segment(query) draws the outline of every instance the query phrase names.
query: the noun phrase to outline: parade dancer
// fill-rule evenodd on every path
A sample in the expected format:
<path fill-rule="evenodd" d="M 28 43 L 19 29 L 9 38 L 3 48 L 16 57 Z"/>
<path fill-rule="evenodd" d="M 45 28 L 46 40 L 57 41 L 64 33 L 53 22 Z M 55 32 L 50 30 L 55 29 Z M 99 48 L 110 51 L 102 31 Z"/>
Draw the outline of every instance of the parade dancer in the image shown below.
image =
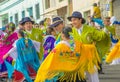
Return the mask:
<path fill-rule="evenodd" d="M 53 28 L 52 27 L 48 27 L 46 31 L 46 36 L 44 37 L 44 41 L 43 45 L 44 49 L 44 60 L 47 56 L 51 51 L 54 47 L 55 40 L 55 36 L 56 34 Z"/>
<path fill-rule="evenodd" d="M 78 77 L 79 77 L 78 75 L 78 71 L 77 71 L 79 67 L 80 49 L 81 45 L 80 43 L 76 41 L 74 42 L 73 38 L 70 36 L 70 32 L 72 32 L 72 28 L 68 27 L 64 27 L 66 28 L 63 28 L 61 35 L 61 39 L 62 39 L 55 47 L 46 58 L 41 65 L 38 71 L 37 76 L 35 80 L 35 82 L 42 82 L 46 80 L 49 80 L 55 77 L 55 76 L 59 76 L 58 79 L 60 79 L 56 82 L 60 81 L 63 82 L 63 81 L 65 82 L 69 81 L 80 82 L 86 82 L 84 81 L 80 81 Z M 83 76 L 84 78 L 84 73 Z"/>
<path fill-rule="evenodd" d="M 33 26 L 34 22 L 28 17 L 26 17 L 22 19 L 21 24 L 25 30 L 27 34 L 27 36 L 29 39 L 37 41 L 41 43 L 40 48 L 41 46 L 40 50 L 41 51 L 37 53 L 40 53 L 38 55 L 41 62 L 43 55 L 43 51 L 42 44 L 43 40 L 42 31 L 38 28 L 33 28 Z"/>
<path fill-rule="evenodd" d="M 34 79 L 36 75 L 36 73 L 39 67 L 40 63 L 39 64 L 39 59 L 37 53 L 37 52 L 34 45 L 35 45 L 35 43 L 29 39 L 26 38 L 26 33 L 25 35 L 24 30 L 20 29 L 18 33 L 18 35 L 19 39 L 17 40 L 13 46 L 14 46 L 7 54 L 3 56 L 3 60 L 4 59 L 8 58 L 6 57 L 10 55 L 15 57 L 16 55 L 16 61 L 14 65 L 14 71 L 15 69 L 14 76 L 14 80 L 12 81 L 17 82 L 21 82 L 25 79 L 24 78 L 29 82 L 32 82 L 32 79 Z M 9 67 L 8 71 L 10 69 Z"/>
<path fill-rule="evenodd" d="M 77 11 L 76 11 L 74 12 L 73 12 L 72 16 L 68 17 L 68 21 L 69 19 L 72 23 L 73 27 L 73 37 L 74 39 L 78 39 L 81 43 L 86 44 L 93 45 L 94 43 L 94 47 L 96 42 L 96 41 L 100 41 L 105 39 L 107 35 L 104 31 L 100 31 L 94 28 L 91 28 L 91 26 L 85 25 L 85 19 L 83 18 L 81 13 Z M 95 63 L 93 62 L 91 62 L 93 64 L 94 65 L 90 67 L 93 69 L 96 70 L 96 71 L 92 72 L 91 71 L 93 70 L 90 69 L 89 71 L 89 67 L 89 66 L 88 67 L 87 65 L 90 65 L 89 64 L 89 62 L 87 63 L 86 64 L 87 70 L 85 71 L 87 74 L 88 78 L 90 82 L 99 82 L 98 73 L 97 73 L 97 67 Z M 87 60 L 87 57 L 84 58 Z M 94 59 L 92 60 L 96 60 L 98 59 Z M 86 51 L 84 52 L 89 52 L 87 51 Z M 104 45 L 103 43 L 102 45 Z M 94 57 L 94 54 L 93 55 Z"/>
<path fill-rule="evenodd" d="M 3 56 L 14 46 L 12 46 L 14 42 L 18 39 L 17 34 L 14 30 L 15 30 L 15 24 L 11 23 L 10 25 L 9 23 L 9 34 L 8 35 L 3 37 L 4 39 L 2 42 L 2 46 L 0 48 L 0 67 L 1 65 L 0 72 L 1 72 L 0 75 L 2 77 L 7 77 L 7 69 L 3 59 Z M 11 57 L 7 57 L 6 61 L 8 61 L 11 65 L 12 63 L 12 58 Z M 11 29 L 13 30 L 10 30 Z"/>

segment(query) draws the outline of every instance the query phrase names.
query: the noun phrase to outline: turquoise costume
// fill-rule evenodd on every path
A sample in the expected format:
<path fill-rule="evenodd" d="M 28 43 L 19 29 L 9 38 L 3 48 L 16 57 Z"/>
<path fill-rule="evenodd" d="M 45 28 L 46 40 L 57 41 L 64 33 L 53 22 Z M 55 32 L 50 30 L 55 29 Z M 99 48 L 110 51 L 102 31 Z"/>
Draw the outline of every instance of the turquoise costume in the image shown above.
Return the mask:
<path fill-rule="evenodd" d="M 24 74 L 25 77 L 28 82 L 32 82 L 31 78 L 29 76 L 28 68 L 31 67 L 32 68 L 37 72 L 38 69 L 40 65 L 39 63 L 39 59 L 36 51 L 31 40 L 28 39 L 28 47 L 26 47 L 26 45 L 24 41 L 26 40 L 23 38 L 21 38 L 21 40 L 20 38 L 16 44 L 17 45 L 18 59 L 17 57 L 16 62 L 14 68 L 15 70 L 19 71 Z"/>

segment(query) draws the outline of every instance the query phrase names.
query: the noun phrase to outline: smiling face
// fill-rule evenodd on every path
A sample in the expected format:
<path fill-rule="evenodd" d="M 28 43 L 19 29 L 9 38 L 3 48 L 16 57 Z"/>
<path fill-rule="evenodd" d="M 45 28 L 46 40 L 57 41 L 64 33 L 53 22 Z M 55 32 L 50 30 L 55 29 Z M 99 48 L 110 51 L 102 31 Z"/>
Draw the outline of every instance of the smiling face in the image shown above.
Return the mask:
<path fill-rule="evenodd" d="M 71 18 L 72 25 L 76 28 L 80 28 L 80 27 L 82 24 L 82 19 L 76 18 Z"/>
<path fill-rule="evenodd" d="M 104 18 L 104 24 L 105 26 L 109 26 L 111 23 L 110 24 L 110 19 L 106 18 L 105 20 Z"/>
<path fill-rule="evenodd" d="M 32 30 L 32 26 L 33 26 L 32 22 L 27 22 L 23 25 L 25 29 L 25 30 L 30 31 Z"/>
<path fill-rule="evenodd" d="M 63 28 L 64 28 L 64 24 L 62 23 L 61 23 L 56 26 L 54 27 L 56 28 L 54 28 L 56 32 L 61 33 Z"/>

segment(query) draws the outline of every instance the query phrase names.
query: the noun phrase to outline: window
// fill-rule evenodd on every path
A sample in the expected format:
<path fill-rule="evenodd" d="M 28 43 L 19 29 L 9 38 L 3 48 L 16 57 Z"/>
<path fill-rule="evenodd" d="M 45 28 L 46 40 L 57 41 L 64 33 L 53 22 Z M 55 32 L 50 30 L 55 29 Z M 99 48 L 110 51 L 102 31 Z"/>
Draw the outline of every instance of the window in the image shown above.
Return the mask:
<path fill-rule="evenodd" d="M 59 0 L 59 2 L 62 2 L 64 0 Z"/>
<path fill-rule="evenodd" d="M 36 11 L 36 19 L 39 19 L 40 17 L 40 12 L 39 3 L 35 5 Z"/>
<path fill-rule="evenodd" d="M 16 13 L 15 16 L 15 25 L 18 26 L 18 13 Z"/>
<path fill-rule="evenodd" d="M 10 22 L 13 22 L 13 16 L 10 17 Z"/>
<path fill-rule="evenodd" d="M 3 16 L 2 14 L 2 26 L 4 26 L 8 24 L 8 14 L 4 14 Z"/>
<path fill-rule="evenodd" d="M 29 9 L 28 7 L 29 16 L 32 16 L 33 18 L 33 8 L 31 6 Z"/>
<path fill-rule="evenodd" d="M 22 11 L 22 18 L 26 17 L 25 16 L 25 11 Z"/>
<path fill-rule="evenodd" d="M 50 7 L 50 0 L 45 0 L 45 9 L 51 8 Z"/>
<path fill-rule="evenodd" d="M 0 19 L 3 27 L 4 26 L 7 25 L 9 21 L 7 20 L 9 20 L 9 16 L 7 12 L 6 14 L 0 15 Z"/>
<path fill-rule="evenodd" d="M 85 11 L 84 14 L 84 18 L 87 19 L 87 17 L 91 15 L 91 11 L 89 10 L 87 11 Z"/>
<path fill-rule="evenodd" d="M 72 4 L 72 0 L 68 0 L 70 4 L 71 2 Z"/>

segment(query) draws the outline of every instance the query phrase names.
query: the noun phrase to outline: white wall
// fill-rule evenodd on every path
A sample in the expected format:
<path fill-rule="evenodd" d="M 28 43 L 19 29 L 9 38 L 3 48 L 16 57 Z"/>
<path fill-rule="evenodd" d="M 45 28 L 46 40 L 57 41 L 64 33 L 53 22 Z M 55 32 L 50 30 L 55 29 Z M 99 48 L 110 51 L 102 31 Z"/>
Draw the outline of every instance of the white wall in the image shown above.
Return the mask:
<path fill-rule="evenodd" d="M 50 16 L 55 15 L 57 15 L 57 9 L 64 7 L 68 5 L 68 0 L 66 0 L 59 2 L 59 0 L 50 0 L 50 8 L 46 9 L 45 8 L 45 0 L 43 0 L 44 6 L 44 14 L 49 16 L 52 15 Z"/>
<path fill-rule="evenodd" d="M 13 22 L 16 22 L 14 20 L 15 18 L 14 17 L 16 13 L 18 13 L 18 17 L 19 21 L 21 20 L 22 16 L 22 12 L 24 9 L 25 13 L 25 16 L 29 16 L 27 9 L 28 8 L 33 7 L 33 14 L 34 18 L 36 21 L 37 22 L 38 22 L 43 19 L 43 16 L 40 16 L 40 19 L 37 20 L 36 17 L 35 5 L 38 3 L 39 3 L 40 9 L 40 15 L 43 14 L 43 7 L 42 0 L 25 0 L 20 3 L 16 5 L 11 8 L 4 11 L 0 12 L 0 16 L 1 15 L 8 13 L 9 15 L 9 20 L 10 22 L 10 17 L 13 16 Z M 18 0 L 10 0 L 9 2 L 5 3 L 5 4 L 0 6 L 0 10 L 4 9 L 5 8 L 11 4 L 17 1 L 20 1 Z M 1 22 L 0 24 L 1 26 Z"/>
<path fill-rule="evenodd" d="M 93 5 L 92 7 L 93 3 L 96 3 L 100 0 L 81 0 L 83 1 L 79 0 L 73 0 L 73 11 L 80 11 L 82 14 L 86 11 L 91 10 L 91 16 L 93 12 Z"/>

